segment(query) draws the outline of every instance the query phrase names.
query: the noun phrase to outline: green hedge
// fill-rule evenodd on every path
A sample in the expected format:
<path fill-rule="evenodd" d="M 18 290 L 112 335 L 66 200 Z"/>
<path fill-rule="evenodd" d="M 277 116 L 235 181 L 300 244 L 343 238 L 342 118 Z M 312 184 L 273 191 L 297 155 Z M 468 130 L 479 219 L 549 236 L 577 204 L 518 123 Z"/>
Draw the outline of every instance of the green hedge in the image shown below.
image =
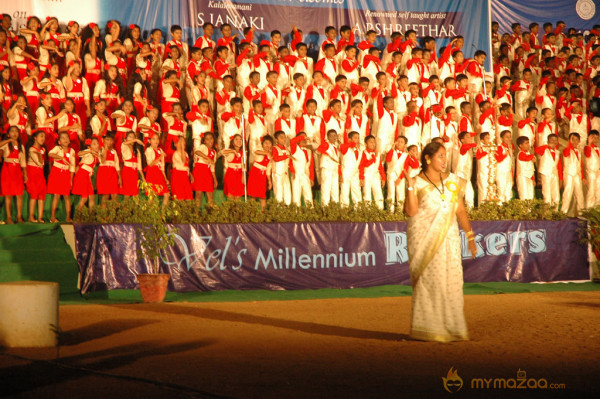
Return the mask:
<path fill-rule="evenodd" d="M 161 207 L 166 223 L 179 224 L 223 223 L 286 223 L 309 222 L 386 222 L 405 221 L 406 217 L 400 204 L 393 212 L 387 209 L 381 210 L 373 203 L 362 202 L 350 207 L 343 207 L 335 202 L 325 206 L 318 204 L 310 204 L 306 206 L 284 205 L 272 199 L 267 201 L 266 209 L 262 211 L 257 201 L 226 201 L 218 205 L 207 205 L 201 208 L 193 201 L 170 201 L 166 207 Z M 105 208 L 98 206 L 90 210 L 86 208 L 75 214 L 75 223 L 128 223 L 143 224 L 152 223 L 152 214 L 156 208 L 147 198 L 141 198 L 128 198 L 119 203 L 109 201 Z M 470 220 L 560 220 L 566 217 L 563 213 L 556 211 L 541 200 L 512 200 L 505 204 L 486 203 L 469 211 Z"/>

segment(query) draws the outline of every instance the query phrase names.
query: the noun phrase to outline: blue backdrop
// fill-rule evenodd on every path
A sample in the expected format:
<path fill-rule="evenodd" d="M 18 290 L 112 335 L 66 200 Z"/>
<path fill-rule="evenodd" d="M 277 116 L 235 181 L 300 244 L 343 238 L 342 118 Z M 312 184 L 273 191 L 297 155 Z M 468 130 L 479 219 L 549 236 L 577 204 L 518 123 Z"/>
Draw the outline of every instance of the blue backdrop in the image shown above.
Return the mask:
<path fill-rule="evenodd" d="M 534 22 L 539 23 L 541 35 L 543 35 L 542 24 L 546 22 L 550 22 L 554 25 L 560 20 L 565 22 L 567 28 L 572 27 L 585 32 L 590 30 L 594 24 L 600 24 L 600 5 L 597 0 L 492 0 L 492 20 L 497 21 L 500 26 L 500 33 L 511 32 L 510 25 L 514 22 L 520 23 L 523 27 L 523 31 L 528 30 L 529 23 Z"/>

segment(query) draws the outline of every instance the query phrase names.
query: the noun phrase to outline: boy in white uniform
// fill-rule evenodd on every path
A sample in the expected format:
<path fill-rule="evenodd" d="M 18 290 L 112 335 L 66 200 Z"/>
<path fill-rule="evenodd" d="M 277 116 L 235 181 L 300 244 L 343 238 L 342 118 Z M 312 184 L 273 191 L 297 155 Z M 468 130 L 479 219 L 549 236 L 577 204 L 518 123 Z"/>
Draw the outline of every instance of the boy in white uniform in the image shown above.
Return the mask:
<path fill-rule="evenodd" d="M 386 157 L 387 171 L 387 198 L 390 202 L 391 206 L 389 210 L 393 212 L 395 205 L 400 202 L 403 202 L 405 198 L 405 163 L 409 154 L 406 151 L 407 138 L 403 136 L 398 136 L 394 143 L 394 147 L 388 152 Z"/>
<path fill-rule="evenodd" d="M 526 136 L 521 136 L 517 138 L 517 144 L 519 151 L 516 162 L 516 180 L 519 199 L 524 200 L 530 200 L 534 199 L 535 179 L 534 175 L 535 171 L 535 155 L 530 153 L 530 139 Z"/>
<path fill-rule="evenodd" d="M 560 154 L 558 150 L 558 135 L 552 134 L 547 137 L 547 145 L 538 146 L 535 150 L 536 154 L 540 156 L 539 162 L 538 171 L 541 176 L 542 191 L 544 202 L 552 204 L 557 211 L 560 199 L 559 181 L 562 184 L 562 163 L 560 158 Z"/>
<path fill-rule="evenodd" d="M 371 135 L 366 138 L 365 141 L 366 148 L 363 152 L 359 166 L 360 185 L 363 187 L 364 193 L 364 201 L 369 202 L 373 199 L 376 203 L 379 209 L 383 209 L 383 198 L 382 187 L 385 182 L 385 174 L 380 156 L 375 150 L 376 146 L 376 139 Z"/>
<path fill-rule="evenodd" d="M 314 166 L 313 157 L 311 149 L 307 147 L 308 141 L 305 132 L 299 132 L 296 137 L 290 140 L 290 147 L 291 157 L 290 170 L 292 177 L 292 197 L 295 205 L 300 206 L 303 198 L 305 203 L 312 203 L 312 187 L 314 184 Z"/>
<path fill-rule="evenodd" d="M 273 147 L 272 152 L 273 156 L 272 177 L 274 195 L 277 202 L 282 202 L 288 205 L 291 203 L 291 186 L 288 172 L 289 166 L 289 161 L 290 153 L 285 146 L 286 139 L 285 132 L 279 131 L 274 134 L 277 145 Z"/>
<path fill-rule="evenodd" d="M 360 141 L 361 137 L 359 133 L 355 131 L 348 132 L 348 143 L 342 145 L 340 151 L 342 155 L 342 171 L 341 178 L 340 201 L 343 206 L 349 206 L 351 197 L 352 201 L 355 205 L 362 200 L 361 189 L 360 191 L 359 165 L 362 156 L 362 152 L 360 149 Z"/>
<path fill-rule="evenodd" d="M 511 200 L 513 195 L 512 190 L 514 183 L 513 177 L 514 149 L 512 142 L 512 132 L 505 130 L 500 133 L 500 136 L 502 141 L 498 147 L 495 155 L 497 164 L 496 165 L 496 182 L 498 190 L 498 196 L 501 202 L 507 202 Z"/>
<path fill-rule="evenodd" d="M 465 182 L 465 205 L 469 208 L 474 206 L 474 192 L 471 181 L 473 162 L 473 158 L 472 149 L 476 147 L 476 143 L 473 143 L 473 138 L 468 131 L 463 131 L 459 133 L 458 138 L 460 143 L 459 146 L 458 158 L 455 172 L 454 173 Z"/>
<path fill-rule="evenodd" d="M 398 135 L 399 129 L 398 122 L 398 118 L 394 111 L 394 98 L 387 96 L 382 99 L 379 99 L 377 103 L 377 111 L 378 119 L 376 135 L 377 151 L 382 154 L 386 154 L 390 150 L 395 139 Z"/>
<path fill-rule="evenodd" d="M 561 211 L 566 214 L 569 210 L 574 195 L 576 204 L 576 213 L 585 207 L 582 186 L 582 157 L 579 150 L 580 140 L 580 135 L 577 133 L 569 133 L 569 145 L 563 151 L 563 181 L 564 185 Z"/>
<path fill-rule="evenodd" d="M 588 136 L 588 144 L 584 149 L 584 166 L 585 178 L 588 184 L 588 188 L 585 200 L 586 207 L 590 208 L 600 204 L 600 149 L 597 145 L 599 136 L 598 130 L 591 130 Z"/>
<path fill-rule="evenodd" d="M 488 200 L 488 194 L 490 175 L 490 157 L 493 156 L 492 143 L 490 132 L 482 132 L 480 135 L 480 144 L 477 149 L 476 153 L 477 165 L 477 177 L 478 199 L 478 205 L 480 206 L 484 201 Z"/>
<path fill-rule="evenodd" d="M 321 204 L 326 207 L 329 204 L 330 200 L 336 203 L 339 202 L 339 177 L 341 169 L 340 168 L 340 152 L 337 146 L 337 133 L 334 129 L 327 132 L 327 140 L 322 142 L 318 149 L 317 149 L 321 155 L 321 160 L 320 164 L 321 172 Z"/>

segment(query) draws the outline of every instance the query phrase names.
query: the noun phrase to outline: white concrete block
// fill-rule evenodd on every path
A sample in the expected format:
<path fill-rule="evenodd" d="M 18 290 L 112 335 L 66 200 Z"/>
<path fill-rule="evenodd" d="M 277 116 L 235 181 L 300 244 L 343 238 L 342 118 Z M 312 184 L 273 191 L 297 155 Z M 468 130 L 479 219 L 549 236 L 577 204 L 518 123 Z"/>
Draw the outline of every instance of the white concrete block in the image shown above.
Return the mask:
<path fill-rule="evenodd" d="M 57 345 L 58 339 L 59 313 L 58 309 L 59 297 L 59 284 L 55 282 L 27 281 L 9 282 L 0 283 L 0 346 L 7 347 L 52 347 Z"/>

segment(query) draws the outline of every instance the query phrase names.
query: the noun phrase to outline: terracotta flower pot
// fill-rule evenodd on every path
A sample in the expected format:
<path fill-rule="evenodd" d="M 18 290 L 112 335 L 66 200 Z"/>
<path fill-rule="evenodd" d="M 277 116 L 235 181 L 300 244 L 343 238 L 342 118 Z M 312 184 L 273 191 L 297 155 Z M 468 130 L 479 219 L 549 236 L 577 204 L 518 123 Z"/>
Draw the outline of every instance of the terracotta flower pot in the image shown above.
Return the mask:
<path fill-rule="evenodd" d="M 158 303 L 163 302 L 166 294 L 168 282 L 170 278 L 170 274 L 138 274 L 137 277 L 139 284 L 140 292 L 144 303 Z"/>

